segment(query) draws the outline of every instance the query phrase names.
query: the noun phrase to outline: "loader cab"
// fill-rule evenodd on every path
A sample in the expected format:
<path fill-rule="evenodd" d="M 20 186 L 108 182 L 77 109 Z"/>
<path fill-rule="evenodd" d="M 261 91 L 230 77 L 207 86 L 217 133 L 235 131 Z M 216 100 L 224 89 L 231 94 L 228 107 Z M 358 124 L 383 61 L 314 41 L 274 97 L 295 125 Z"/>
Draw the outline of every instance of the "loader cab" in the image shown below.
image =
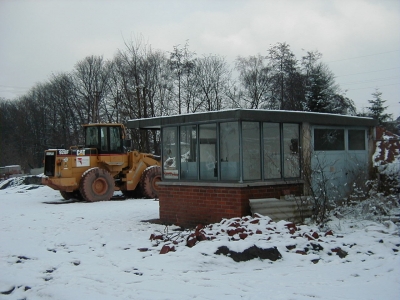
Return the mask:
<path fill-rule="evenodd" d="M 124 140 L 125 136 L 125 127 L 121 124 L 90 124 L 84 125 L 85 139 L 85 148 L 96 148 L 99 154 L 118 154 L 126 152 L 126 141 Z"/>

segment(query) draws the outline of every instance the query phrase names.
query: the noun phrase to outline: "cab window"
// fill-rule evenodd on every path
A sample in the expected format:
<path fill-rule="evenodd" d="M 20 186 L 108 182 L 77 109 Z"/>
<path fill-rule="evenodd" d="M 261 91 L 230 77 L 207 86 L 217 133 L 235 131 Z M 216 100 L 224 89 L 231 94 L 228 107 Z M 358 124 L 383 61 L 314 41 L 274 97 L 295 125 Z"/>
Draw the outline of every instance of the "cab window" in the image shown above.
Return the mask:
<path fill-rule="evenodd" d="M 86 127 L 86 146 L 89 148 L 97 148 L 98 146 L 98 128 L 96 127 Z"/>
<path fill-rule="evenodd" d="M 108 148 L 108 134 L 107 127 L 101 127 L 100 131 L 101 145 L 101 150 L 102 152 L 110 150 Z"/>
<path fill-rule="evenodd" d="M 110 127 L 110 152 L 119 153 L 122 151 L 121 144 L 121 140 L 120 127 Z"/>

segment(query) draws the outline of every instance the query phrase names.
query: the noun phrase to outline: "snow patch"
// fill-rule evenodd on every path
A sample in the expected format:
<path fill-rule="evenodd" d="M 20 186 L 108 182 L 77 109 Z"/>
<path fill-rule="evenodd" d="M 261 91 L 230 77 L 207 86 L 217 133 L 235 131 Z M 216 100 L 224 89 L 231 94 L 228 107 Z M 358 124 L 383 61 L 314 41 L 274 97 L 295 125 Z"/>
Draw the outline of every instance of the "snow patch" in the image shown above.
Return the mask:
<path fill-rule="evenodd" d="M 61 200 L 60 194 L 46 186 L 28 191 L 28 185 L 22 185 L 0 190 L 0 226 L 1 232 L 0 255 L 0 299 L 192 299 L 264 299 L 266 294 L 273 295 L 273 299 L 306 299 L 315 298 L 331 300 L 336 299 L 399 299 L 400 245 L 398 226 L 392 223 L 384 224 L 347 218 L 333 218 L 324 230 L 314 225 L 299 225 L 283 221 L 274 223 L 267 217 L 249 217 L 229 219 L 197 229 L 207 237 L 192 247 L 186 246 L 187 236 L 196 231 L 181 232 L 177 226 L 165 226 L 144 221 L 159 218 L 159 202 L 147 199 L 137 199 L 90 203 L 76 202 L 60 205 L 43 203 Z M 229 256 L 215 254 L 219 247 L 226 246 L 230 251 L 241 252 L 255 245 L 262 250 L 275 247 L 283 257 L 275 261 L 258 257 L 248 261 L 236 262 Z M 161 255 L 160 251 L 166 243 L 163 239 L 149 239 L 153 233 L 172 238 L 168 242 L 173 250 Z"/>

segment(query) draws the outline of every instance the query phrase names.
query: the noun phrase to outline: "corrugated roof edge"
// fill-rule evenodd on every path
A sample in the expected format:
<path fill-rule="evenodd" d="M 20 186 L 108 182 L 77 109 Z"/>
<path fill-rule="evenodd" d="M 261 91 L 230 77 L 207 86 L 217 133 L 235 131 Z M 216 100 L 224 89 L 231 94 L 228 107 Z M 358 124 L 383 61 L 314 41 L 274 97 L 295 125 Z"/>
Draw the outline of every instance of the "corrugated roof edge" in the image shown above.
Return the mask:
<path fill-rule="evenodd" d="M 169 116 L 164 116 L 141 119 L 133 120 L 129 120 L 127 124 L 127 128 L 154 129 L 159 129 L 165 126 L 169 126 L 194 123 L 204 123 L 216 121 L 231 121 L 238 120 L 253 121 L 276 122 L 300 123 L 307 122 L 311 124 L 351 126 L 376 126 L 377 122 L 374 118 L 360 117 L 327 113 L 321 113 L 297 111 L 277 110 L 262 110 L 240 109 L 230 109 L 226 110 L 207 112 L 202 112 Z"/>

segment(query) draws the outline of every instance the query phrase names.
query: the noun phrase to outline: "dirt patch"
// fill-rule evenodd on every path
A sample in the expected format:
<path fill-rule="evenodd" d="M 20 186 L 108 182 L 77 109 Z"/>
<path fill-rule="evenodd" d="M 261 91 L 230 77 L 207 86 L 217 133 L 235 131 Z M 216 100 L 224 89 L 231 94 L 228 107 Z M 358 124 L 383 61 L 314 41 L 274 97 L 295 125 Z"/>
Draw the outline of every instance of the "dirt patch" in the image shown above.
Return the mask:
<path fill-rule="evenodd" d="M 268 248 L 266 249 L 260 248 L 254 245 L 247 249 L 242 252 L 231 251 L 228 247 L 224 246 L 219 247 L 215 254 L 222 254 L 227 256 L 231 258 L 236 262 L 248 261 L 255 258 L 266 259 L 273 261 L 283 258 L 281 254 L 276 247 Z"/>

